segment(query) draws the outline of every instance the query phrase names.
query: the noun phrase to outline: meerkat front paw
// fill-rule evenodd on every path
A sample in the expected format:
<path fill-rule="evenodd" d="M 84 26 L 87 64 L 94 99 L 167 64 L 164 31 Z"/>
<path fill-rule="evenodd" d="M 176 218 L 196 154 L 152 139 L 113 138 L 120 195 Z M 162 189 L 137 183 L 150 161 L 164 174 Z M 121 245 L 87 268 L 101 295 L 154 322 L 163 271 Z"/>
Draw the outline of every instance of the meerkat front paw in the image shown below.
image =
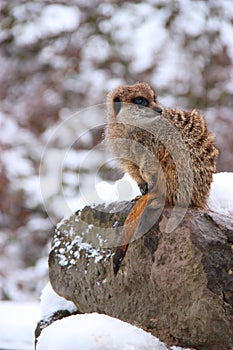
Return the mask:
<path fill-rule="evenodd" d="M 145 182 L 140 183 L 138 184 L 141 194 L 144 195 L 148 193 L 148 184 Z"/>

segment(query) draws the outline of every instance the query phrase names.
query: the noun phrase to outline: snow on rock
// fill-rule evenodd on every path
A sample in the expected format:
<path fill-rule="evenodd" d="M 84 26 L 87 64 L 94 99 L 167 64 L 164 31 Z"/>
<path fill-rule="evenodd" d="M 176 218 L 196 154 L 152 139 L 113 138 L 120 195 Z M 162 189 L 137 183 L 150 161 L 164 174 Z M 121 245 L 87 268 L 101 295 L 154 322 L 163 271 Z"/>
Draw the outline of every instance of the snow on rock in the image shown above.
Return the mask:
<path fill-rule="evenodd" d="M 81 252 L 85 254 L 86 258 L 93 258 L 95 263 L 97 263 L 101 260 L 111 258 L 112 254 L 111 250 L 106 249 L 104 258 L 101 252 L 101 248 L 106 245 L 106 241 L 100 236 L 102 235 L 96 232 L 94 233 L 98 243 L 96 247 L 92 244 L 85 241 L 86 237 L 91 235 L 93 232 L 94 226 L 91 224 L 85 227 L 85 229 L 78 235 L 73 227 L 65 228 L 62 226 L 67 224 L 67 220 L 62 220 L 57 226 L 55 231 L 55 235 L 53 240 L 53 244 L 51 249 L 58 248 L 58 254 L 59 264 L 64 267 L 69 268 L 76 264 L 77 259 L 79 259 Z M 61 233 L 62 232 L 66 232 L 66 234 L 70 236 L 71 240 L 66 241 Z M 75 218 L 75 222 L 79 222 L 81 216 L 74 214 Z M 84 274 L 88 273 L 85 269 Z M 78 245 L 78 250 L 76 249 Z"/>
<path fill-rule="evenodd" d="M 70 312 L 71 313 L 75 312 L 77 309 L 73 302 L 69 301 L 55 293 L 50 283 L 48 283 L 42 291 L 41 296 L 41 302 L 40 307 L 41 315 L 41 319 L 46 320 L 52 316 L 55 312 L 62 310 L 66 310 Z"/>
<path fill-rule="evenodd" d="M 74 315 L 55 322 L 44 330 L 38 339 L 37 350 L 63 350 L 67 349 L 72 350 L 110 350 L 165 350 L 168 348 L 156 338 L 141 329 L 119 320 L 102 314 L 94 313 L 90 314 Z"/>
<path fill-rule="evenodd" d="M 218 173 L 213 175 L 213 181 L 211 185 L 210 196 L 209 195 L 208 205 L 209 209 L 213 211 L 217 212 L 223 215 L 229 216 L 233 218 L 233 173 L 231 172 L 221 172 L 223 173 Z"/>

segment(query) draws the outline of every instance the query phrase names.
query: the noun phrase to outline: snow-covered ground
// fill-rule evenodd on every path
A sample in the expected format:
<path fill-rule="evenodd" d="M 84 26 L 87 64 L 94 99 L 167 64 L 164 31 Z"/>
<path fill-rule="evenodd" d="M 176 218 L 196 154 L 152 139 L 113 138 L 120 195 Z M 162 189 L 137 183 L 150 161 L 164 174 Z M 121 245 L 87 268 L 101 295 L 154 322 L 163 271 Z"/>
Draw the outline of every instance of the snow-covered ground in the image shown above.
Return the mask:
<path fill-rule="evenodd" d="M 223 172 L 221 173 L 217 173 L 213 175 L 213 181 L 211 185 L 210 195 L 209 198 L 208 203 L 209 209 L 213 211 L 232 218 L 233 220 L 233 173 L 231 172 Z"/>
<path fill-rule="evenodd" d="M 141 329 L 119 320 L 102 314 L 92 313 L 93 314 L 74 315 L 55 322 L 50 326 L 44 330 L 39 338 L 37 349 L 40 350 L 63 350 L 67 349 L 72 350 L 76 350 L 80 349 L 85 350 L 145 350 L 165 350 L 167 349 L 166 345 L 162 343 L 156 338 Z"/>
<path fill-rule="evenodd" d="M 40 310 L 38 302 L 9 302 L 5 301 L 0 303 L 0 350 L 32 350 L 34 345 L 34 333 L 37 323 L 40 318 Z"/>
<path fill-rule="evenodd" d="M 92 313 L 94 314 L 77 315 L 71 316 L 62 320 L 54 322 L 51 326 L 43 331 L 39 339 L 37 347 L 38 350 L 111 350 L 168 350 L 167 346 L 151 335 L 138 328 L 116 319 L 102 314 Z M 40 310 L 39 303 L 0 302 L 0 350 L 34 350 L 34 333 L 37 322 L 40 317 Z M 62 301 L 58 301 L 57 307 L 61 306 Z M 174 346 L 172 350 L 182 349 Z"/>
<path fill-rule="evenodd" d="M 127 323 L 103 314 L 91 313 L 92 314 L 75 315 L 56 321 L 48 327 L 44 329 L 38 339 L 37 350 L 131 350 L 168 350 L 167 346 L 149 333 Z M 59 310 L 65 309 L 74 312 L 76 308 L 74 304 L 57 295 L 53 290 L 49 282 L 42 292 L 41 299 L 41 304 L 37 303 L 26 303 L 4 302 L 0 302 L 0 350 L 32 350 L 34 346 L 34 330 L 39 319 L 47 320 L 53 313 Z M 182 349 L 174 346 L 172 350 Z"/>
<path fill-rule="evenodd" d="M 149 333 L 127 323 L 103 314 L 92 313 L 81 315 L 73 315 L 53 323 L 48 328 L 44 329 L 38 339 L 37 348 L 39 350 L 120 350 L 168 350 L 167 346 Z M 66 309 L 72 312 L 76 310 L 75 304 L 57 295 L 53 290 L 49 282 L 42 292 L 41 297 L 41 304 L 37 303 L 26 303 L 0 302 L 0 350 L 6 349 L 17 350 L 32 350 L 34 346 L 34 330 L 39 319 L 47 320 L 55 311 Z M 171 350 L 179 350 L 180 348 L 173 346 Z"/>

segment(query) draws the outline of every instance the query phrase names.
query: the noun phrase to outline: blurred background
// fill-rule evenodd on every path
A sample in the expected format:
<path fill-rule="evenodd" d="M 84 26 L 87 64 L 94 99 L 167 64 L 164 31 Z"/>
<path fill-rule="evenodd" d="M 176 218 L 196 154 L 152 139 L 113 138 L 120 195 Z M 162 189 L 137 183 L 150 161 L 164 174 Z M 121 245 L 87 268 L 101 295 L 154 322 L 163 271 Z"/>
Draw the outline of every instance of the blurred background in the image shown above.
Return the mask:
<path fill-rule="evenodd" d="M 106 120 L 104 108 L 85 109 L 105 102 L 106 95 L 112 88 L 125 83 L 130 84 L 140 81 L 148 82 L 157 89 L 160 102 L 165 106 L 191 109 L 196 108 L 205 115 L 209 127 L 216 135 L 216 143 L 220 151 L 217 171 L 233 171 L 233 142 L 232 138 L 233 128 L 233 8 L 231 0 L 218 0 L 200 1 L 182 0 L 169 2 L 162 0 L 136 1 L 119 1 L 81 0 L 53 1 L 1 0 L 0 9 L 0 172 L 0 300 L 24 300 L 37 299 L 47 280 L 47 256 L 54 226 L 65 215 L 61 197 L 67 197 L 73 204 L 73 209 L 81 196 L 80 189 L 95 161 L 101 163 L 102 151 L 95 148 L 102 139 Z M 114 169 L 114 163 L 104 163 L 98 173 L 98 179 L 113 181 L 120 176 Z M 92 157 L 86 162 L 88 149 L 92 150 Z M 62 176 L 57 172 L 62 161 Z M 41 195 L 41 182 L 46 185 Z M 83 176 L 79 178 L 80 171 Z"/>

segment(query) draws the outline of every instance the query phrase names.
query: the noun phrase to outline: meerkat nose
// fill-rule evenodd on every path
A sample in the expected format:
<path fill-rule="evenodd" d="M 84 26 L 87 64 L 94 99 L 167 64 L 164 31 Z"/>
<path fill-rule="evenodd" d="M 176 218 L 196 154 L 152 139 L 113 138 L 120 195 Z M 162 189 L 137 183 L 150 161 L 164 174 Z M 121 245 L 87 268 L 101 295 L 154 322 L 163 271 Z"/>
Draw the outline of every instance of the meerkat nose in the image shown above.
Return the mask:
<path fill-rule="evenodd" d="M 162 114 L 163 111 L 161 107 L 154 107 L 153 110 L 159 114 Z"/>

